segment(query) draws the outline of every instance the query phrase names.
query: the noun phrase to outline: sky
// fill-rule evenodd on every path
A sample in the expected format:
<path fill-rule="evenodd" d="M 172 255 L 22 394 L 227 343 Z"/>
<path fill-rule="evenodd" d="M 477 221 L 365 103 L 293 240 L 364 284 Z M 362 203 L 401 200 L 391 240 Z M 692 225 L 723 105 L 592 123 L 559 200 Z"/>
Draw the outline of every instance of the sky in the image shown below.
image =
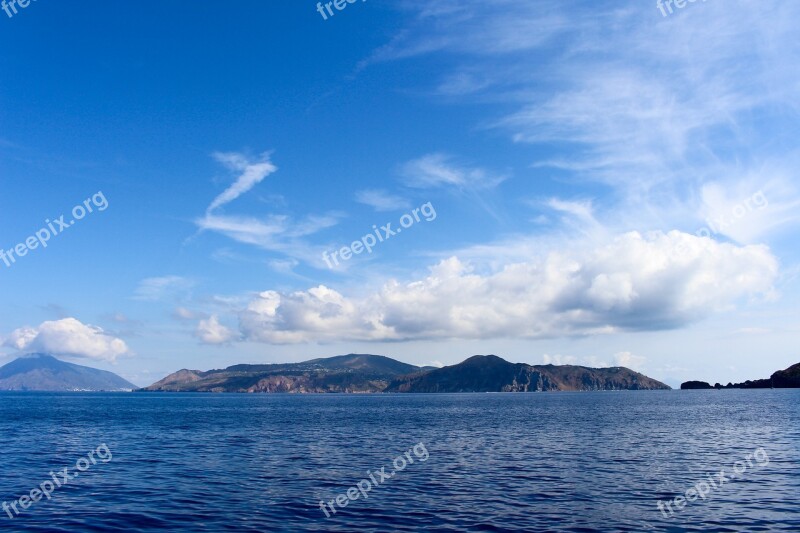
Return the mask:
<path fill-rule="evenodd" d="M 799 132 L 798 3 L 778 0 L 713 0 L 685 4 L 627 1 L 342 1 L 342 10 L 303 0 L 126 3 L 91 0 L 74 3 L 41 0 L 0 15 L 0 250 L 0 365 L 29 352 L 50 352 L 72 362 L 110 370 L 144 387 L 181 368 L 205 370 L 241 363 L 289 362 L 349 353 L 376 353 L 419 365 L 453 365 L 474 354 L 497 354 L 511 362 L 627 366 L 674 386 L 691 379 L 725 383 L 761 378 L 800 361 L 800 247 Z"/>

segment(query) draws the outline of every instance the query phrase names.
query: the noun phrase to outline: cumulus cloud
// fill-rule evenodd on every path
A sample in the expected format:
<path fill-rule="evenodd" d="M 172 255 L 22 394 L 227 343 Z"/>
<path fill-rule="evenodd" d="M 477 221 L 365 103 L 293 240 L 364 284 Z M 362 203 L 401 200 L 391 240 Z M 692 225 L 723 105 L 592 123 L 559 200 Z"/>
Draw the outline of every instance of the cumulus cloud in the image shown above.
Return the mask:
<path fill-rule="evenodd" d="M 308 290 L 284 294 L 274 291 L 265 291 L 259 294 L 240 315 L 240 327 L 245 338 L 250 340 L 273 343 L 299 343 L 313 341 L 325 342 L 341 339 L 363 339 L 378 340 L 389 339 L 394 336 L 390 328 L 381 324 L 380 316 L 371 316 L 367 309 L 358 307 L 362 302 L 348 299 L 336 291 L 322 285 Z"/>
<path fill-rule="evenodd" d="M 37 352 L 99 360 L 113 361 L 119 356 L 128 354 L 129 350 L 125 342 L 106 333 L 100 327 L 84 324 L 74 318 L 66 318 L 61 320 L 44 322 L 37 327 L 24 327 L 16 329 L 4 339 L 3 345 L 14 348 L 20 351 Z"/>
<path fill-rule="evenodd" d="M 195 332 L 195 336 L 200 339 L 203 343 L 216 345 L 229 343 L 236 338 L 236 333 L 220 323 L 217 315 L 213 315 L 208 318 L 200 321 Z"/>
<path fill-rule="evenodd" d="M 266 291 L 258 294 L 239 315 L 241 332 L 246 339 L 271 343 L 328 342 L 344 340 L 381 340 L 535 338 L 679 328 L 736 304 L 740 299 L 768 294 L 777 275 L 778 263 L 766 246 L 741 247 L 674 231 L 667 234 L 658 232 L 646 235 L 635 232 L 622 235 L 605 245 L 567 252 L 554 252 L 539 260 L 508 264 L 498 271 L 485 274 L 475 273 L 471 266 L 455 257 L 439 262 L 424 279 L 405 283 L 390 279 L 379 291 L 362 296 L 347 296 L 326 286 L 288 293 Z"/>

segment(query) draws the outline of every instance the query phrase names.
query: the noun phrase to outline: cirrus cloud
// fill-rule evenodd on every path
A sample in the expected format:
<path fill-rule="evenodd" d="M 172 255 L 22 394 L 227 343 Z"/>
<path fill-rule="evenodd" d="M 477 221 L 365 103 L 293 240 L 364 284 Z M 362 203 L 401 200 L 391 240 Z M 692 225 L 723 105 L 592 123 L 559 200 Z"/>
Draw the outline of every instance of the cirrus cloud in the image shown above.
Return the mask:
<path fill-rule="evenodd" d="M 301 259 L 310 264 L 322 267 L 320 256 L 324 247 L 317 248 L 306 239 L 319 231 L 335 226 L 344 215 L 338 212 L 330 212 L 323 214 L 310 214 L 298 219 L 287 214 L 268 213 L 255 216 L 240 214 L 226 214 L 222 208 L 253 189 L 267 177 L 276 172 L 279 168 L 271 162 L 269 153 L 265 153 L 258 159 L 253 159 L 242 153 L 214 153 L 215 159 L 229 169 L 240 173 L 235 182 L 213 200 L 202 217 L 198 217 L 194 221 L 200 232 L 209 231 L 224 235 L 237 242 L 258 247 L 264 250 L 287 255 L 294 259 Z"/>
<path fill-rule="evenodd" d="M 206 212 L 210 212 L 234 200 L 251 189 L 271 174 L 277 171 L 277 167 L 270 161 L 269 154 L 263 154 L 258 160 L 251 160 L 239 153 L 224 153 L 216 152 L 213 157 L 230 169 L 241 173 L 233 184 L 215 198 L 209 206 Z"/>
<path fill-rule="evenodd" d="M 411 205 L 409 201 L 401 197 L 394 195 L 382 190 L 369 189 L 356 192 L 356 201 L 369 206 L 378 211 L 390 211 L 409 208 Z"/>
<path fill-rule="evenodd" d="M 442 153 L 432 153 L 408 162 L 402 167 L 402 174 L 408 187 L 424 189 L 442 187 L 451 187 L 470 190 L 494 188 L 505 180 L 507 176 L 491 172 L 482 168 L 464 166 L 456 163 L 453 156 Z"/>
<path fill-rule="evenodd" d="M 136 289 L 133 299 L 143 301 L 156 301 L 164 299 L 168 297 L 176 297 L 191 290 L 196 285 L 194 281 L 180 276 L 170 275 L 169 276 L 153 277 L 144 279 L 140 281 Z"/>

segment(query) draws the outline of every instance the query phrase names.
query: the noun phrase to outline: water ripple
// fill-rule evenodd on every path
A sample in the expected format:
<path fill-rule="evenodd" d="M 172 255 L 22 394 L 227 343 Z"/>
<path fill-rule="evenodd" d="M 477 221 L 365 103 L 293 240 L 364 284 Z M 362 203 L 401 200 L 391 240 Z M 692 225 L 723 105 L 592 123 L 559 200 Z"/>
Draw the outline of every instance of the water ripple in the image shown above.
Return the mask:
<path fill-rule="evenodd" d="M 50 471 L 74 466 L 75 461 L 104 442 L 113 451 L 113 461 L 99 464 L 12 520 L 0 515 L 3 530 L 40 532 L 159 531 L 497 531 L 800 531 L 800 391 L 652 391 L 612 393 L 421 395 L 324 395 L 0 394 L 0 498 L 10 503 L 48 479 Z M 415 463 L 327 519 L 320 509 L 319 500 L 329 501 L 386 465 L 421 441 L 431 456 Z M 657 507 L 658 501 L 669 501 L 724 468 L 727 472 L 759 447 L 769 455 L 769 464 L 751 469 L 665 519 Z"/>

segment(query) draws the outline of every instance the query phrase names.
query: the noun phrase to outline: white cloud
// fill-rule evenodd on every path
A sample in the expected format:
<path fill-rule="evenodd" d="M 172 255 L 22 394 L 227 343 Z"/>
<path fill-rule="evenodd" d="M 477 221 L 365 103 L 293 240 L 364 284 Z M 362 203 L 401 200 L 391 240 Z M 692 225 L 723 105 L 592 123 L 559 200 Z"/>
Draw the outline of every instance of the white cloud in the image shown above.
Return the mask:
<path fill-rule="evenodd" d="M 463 190 L 471 190 L 492 188 L 500 184 L 507 177 L 476 167 L 470 167 L 457 164 L 452 156 L 440 153 L 432 153 L 406 163 L 402 170 L 406 185 L 410 187 L 423 188 L 452 187 Z"/>
<path fill-rule="evenodd" d="M 246 339 L 272 343 L 329 342 L 344 340 L 383 340 L 535 338 L 678 328 L 734 306 L 741 299 L 768 294 L 777 275 L 778 263 L 765 246 L 739 247 L 674 231 L 644 235 L 633 232 L 620 236 L 605 246 L 551 253 L 542 259 L 504 265 L 498 272 L 476 274 L 470 266 L 453 257 L 431 268 L 429 276 L 406 284 L 391 279 L 380 290 L 364 296 L 348 296 L 325 286 L 288 293 L 262 291 L 240 315 L 240 327 Z"/>
<path fill-rule="evenodd" d="M 635 355 L 630 352 L 626 351 L 624 352 L 619 352 L 615 354 L 614 358 L 617 365 L 639 371 L 642 369 L 646 361 L 645 357 Z"/>
<path fill-rule="evenodd" d="M 578 365 L 580 360 L 575 356 L 557 354 L 555 355 L 543 354 L 543 364 L 564 365 Z"/>
<path fill-rule="evenodd" d="M 546 202 L 546 206 L 555 211 L 562 214 L 562 222 L 566 226 L 571 227 L 586 235 L 593 236 L 599 239 L 607 236 L 604 228 L 596 219 L 594 213 L 594 207 L 592 201 L 587 200 L 583 201 L 569 201 L 556 198 L 551 198 Z"/>
<path fill-rule="evenodd" d="M 563 365 L 582 366 L 593 368 L 607 368 L 611 366 L 606 360 L 597 356 L 589 356 L 579 357 L 568 355 L 555 355 L 543 354 L 543 364 Z"/>
<path fill-rule="evenodd" d="M 240 243 L 252 245 L 264 250 L 281 253 L 300 260 L 317 267 L 324 268 L 321 256 L 326 247 L 309 244 L 302 238 L 337 224 L 340 217 L 337 213 L 324 216 L 310 216 L 303 220 L 296 221 L 285 215 L 268 215 L 261 219 L 252 217 L 209 215 L 195 221 L 199 228 L 220 233 Z"/>
<path fill-rule="evenodd" d="M 206 317 L 205 313 L 200 312 L 196 312 L 184 307 L 176 307 L 173 312 L 173 317 L 178 320 L 195 320 Z"/>
<path fill-rule="evenodd" d="M 266 248 L 278 247 L 279 239 L 290 227 L 288 217 L 279 215 L 269 215 L 261 219 L 251 217 L 212 215 L 207 215 L 195 222 L 201 229 L 215 231 L 223 234 L 241 243 L 256 245 Z"/>
<path fill-rule="evenodd" d="M 269 267 L 276 272 L 287 274 L 292 274 L 294 270 L 299 264 L 298 260 L 290 259 L 276 259 L 268 262 Z"/>
<path fill-rule="evenodd" d="M 479 92 L 491 86 L 491 81 L 485 79 L 478 75 L 467 72 L 460 72 L 447 77 L 437 88 L 437 92 L 444 95 L 456 95 L 460 96 Z"/>
<path fill-rule="evenodd" d="M 230 169 L 241 173 L 235 182 L 227 189 L 215 198 L 209 206 L 206 212 L 210 212 L 234 200 L 254 187 L 269 175 L 277 171 L 277 167 L 271 163 L 268 154 L 264 154 L 260 159 L 252 161 L 242 154 L 236 153 L 215 153 L 214 157 Z"/>
<path fill-rule="evenodd" d="M 578 219 L 587 224 L 595 224 L 597 223 L 594 217 L 592 203 L 589 201 L 567 201 L 556 198 L 548 200 L 547 205 L 554 210 L 565 213 Z"/>
<path fill-rule="evenodd" d="M 437 52 L 451 52 L 459 54 L 472 54 L 491 59 L 512 52 L 524 52 L 537 49 L 564 29 L 576 24 L 575 18 L 570 18 L 567 13 L 558 14 L 555 9 L 542 9 L 539 5 L 523 4 L 510 0 L 498 0 L 488 3 L 478 1 L 426 0 L 421 1 L 407 0 L 400 4 L 400 9 L 416 12 L 412 26 L 405 28 L 388 44 L 379 48 L 367 59 L 360 64 L 361 68 L 373 63 L 404 58 Z"/>
<path fill-rule="evenodd" d="M 408 200 L 395 195 L 392 195 L 385 191 L 369 189 L 356 192 L 356 201 L 369 206 L 378 211 L 391 211 L 410 208 L 410 204 Z"/>
<path fill-rule="evenodd" d="M 220 323 L 217 315 L 212 316 L 199 322 L 195 332 L 195 336 L 200 339 L 203 343 L 216 345 L 229 343 L 236 338 L 235 332 Z"/>
<path fill-rule="evenodd" d="M 800 220 L 800 196 L 795 185 L 780 171 L 772 169 L 764 171 L 765 176 L 753 176 L 736 181 L 721 182 L 717 181 L 707 183 L 702 186 L 700 195 L 702 202 L 698 212 L 704 223 L 704 227 L 712 232 L 721 234 L 741 243 L 758 242 L 777 230 L 792 226 Z"/>
<path fill-rule="evenodd" d="M 154 277 L 141 280 L 134 294 L 134 299 L 146 301 L 157 301 L 169 297 L 175 296 L 188 291 L 195 285 L 194 281 L 183 277 L 171 275 L 170 276 Z"/>
<path fill-rule="evenodd" d="M 699 221 L 697 200 L 707 194 L 706 184 L 719 184 L 725 192 L 750 194 L 762 188 L 771 202 L 781 202 L 725 234 L 740 243 L 760 242 L 799 223 L 800 192 L 796 189 L 798 163 L 792 136 L 798 125 L 797 71 L 786 68 L 800 52 L 794 21 L 800 14 L 800 4 L 776 0 L 737 0 L 699 4 L 665 18 L 653 3 L 633 3 L 623 6 L 565 1 L 543 8 L 537 3 L 500 0 L 489 3 L 478 0 L 408 0 L 398 9 L 410 15 L 391 42 L 375 51 L 361 66 L 415 56 L 436 55 L 435 75 L 420 81 L 461 104 L 501 103 L 504 110 L 476 127 L 494 127 L 518 144 L 531 144 L 532 165 L 538 178 L 601 183 L 612 187 L 613 194 L 603 199 L 605 210 L 619 217 L 616 229 L 677 229 L 694 232 Z M 462 178 L 434 153 L 417 172 L 420 186 L 453 186 Z M 738 190 L 738 175 L 747 175 L 747 191 Z M 720 200 L 739 201 L 738 196 Z"/>
<path fill-rule="evenodd" d="M 367 309 L 359 306 L 363 303 L 349 300 L 337 292 L 324 286 L 320 286 L 309 290 L 283 294 L 273 291 L 266 291 L 259 294 L 239 316 L 242 333 L 249 340 L 272 343 L 328 342 L 343 339 L 354 338 L 380 340 L 391 338 L 393 334 L 389 327 L 383 326 L 378 316 L 370 317 Z"/>
<path fill-rule="evenodd" d="M 324 248 L 311 245 L 303 238 L 336 225 L 342 217 L 341 213 L 333 212 L 322 215 L 308 215 L 298 220 L 286 214 L 269 214 L 258 217 L 246 215 L 230 215 L 219 213 L 218 208 L 232 201 L 250 190 L 278 168 L 269 161 L 268 155 L 264 155 L 261 159 L 253 161 L 241 153 L 215 154 L 215 158 L 231 169 L 243 172 L 232 186 L 215 198 L 202 217 L 197 218 L 194 222 L 201 231 L 212 231 L 226 236 L 240 243 L 256 246 L 264 250 L 283 254 L 306 261 L 314 266 L 325 268 L 321 257 Z M 234 258 L 234 254 L 226 253 L 228 259 Z"/>
<path fill-rule="evenodd" d="M 119 356 L 129 354 L 129 349 L 123 340 L 109 335 L 97 326 L 86 325 L 74 318 L 67 318 L 55 321 L 47 321 L 35 328 L 29 327 L 18 328 L 4 339 L 3 345 L 14 348 L 21 351 L 36 352 L 101 360 L 113 361 Z"/>
<path fill-rule="evenodd" d="M 123 313 L 118 312 L 107 316 L 109 319 L 119 324 L 128 324 L 136 321 L 133 321 Z"/>

